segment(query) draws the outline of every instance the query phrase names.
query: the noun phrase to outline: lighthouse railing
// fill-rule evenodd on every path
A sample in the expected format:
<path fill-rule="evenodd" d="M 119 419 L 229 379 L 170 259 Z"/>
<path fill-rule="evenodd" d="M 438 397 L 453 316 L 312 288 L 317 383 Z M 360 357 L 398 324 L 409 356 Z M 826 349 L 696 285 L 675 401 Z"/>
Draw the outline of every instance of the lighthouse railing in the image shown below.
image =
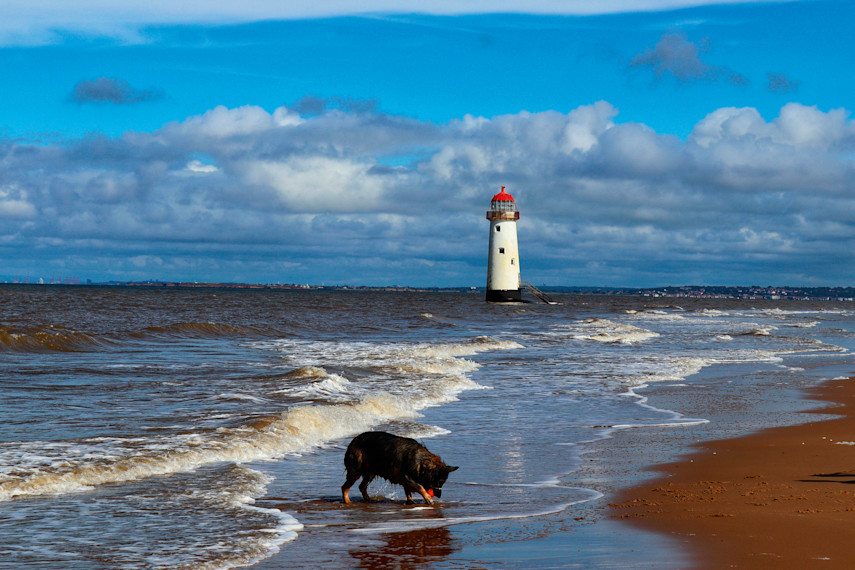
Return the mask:
<path fill-rule="evenodd" d="M 489 220 L 497 219 L 512 220 L 518 220 L 520 216 L 518 211 L 503 211 L 491 210 L 486 212 L 486 218 Z"/>

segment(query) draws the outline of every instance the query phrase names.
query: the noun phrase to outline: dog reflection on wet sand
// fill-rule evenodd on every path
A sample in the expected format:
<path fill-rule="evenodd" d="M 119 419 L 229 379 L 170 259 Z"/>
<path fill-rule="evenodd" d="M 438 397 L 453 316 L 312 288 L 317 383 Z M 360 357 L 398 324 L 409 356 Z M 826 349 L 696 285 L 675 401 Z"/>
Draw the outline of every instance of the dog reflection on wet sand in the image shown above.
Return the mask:
<path fill-rule="evenodd" d="M 394 484 L 403 485 L 408 504 L 413 504 L 412 493 L 419 493 L 428 504 L 433 504 L 433 497 L 441 498 L 442 488 L 450 473 L 459 468 L 455 466 L 447 466 L 440 457 L 430 452 L 422 445 L 413 439 L 396 436 L 385 432 L 365 432 L 355 437 L 348 446 L 344 459 L 347 474 L 346 481 L 342 486 L 342 495 L 344 503 L 350 503 L 349 494 L 350 489 L 357 480 L 362 477 L 359 489 L 365 501 L 370 501 L 367 488 L 374 478 L 379 476 Z"/>
<path fill-rule="evenodd" d="M 433 563 L 438 563 L 455 552 L 460 548 L 459 542 L 453 538 L 451 532 L 445 527 L 420 529 L 413 531 L 388 533 L 378 538 L 383 544 L 372 541 L 371 545 L 361 545 L 353 547 L 348 554 L 357 561 L 360 568 L 380 569 L 385 568 L 410 569 L 424 568 Z"/>

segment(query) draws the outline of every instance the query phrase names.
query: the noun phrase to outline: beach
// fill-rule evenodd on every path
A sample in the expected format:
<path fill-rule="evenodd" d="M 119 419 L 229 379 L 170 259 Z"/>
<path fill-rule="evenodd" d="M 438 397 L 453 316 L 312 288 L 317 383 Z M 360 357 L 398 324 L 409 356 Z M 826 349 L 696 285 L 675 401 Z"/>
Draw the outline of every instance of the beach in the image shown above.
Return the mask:
<path fill-rule="evenodd" d="M 667 535 L 684 544 L 695 567 L 790 568 L 802 567 L 849 568 L 852 564 L 852 544 L 855 537 L 855 441 L 855 378 L 831 380 L 805 392 L 808 399 L 827 402 L 824 408 L 802 412 L 810 417 L 819 413 L 824 416 L 798 425 L 768 429 L 739 438 L 699 444 L 694 452 L 676 462 L 654 468 L 663 476 L 620 493 L 611 505 L 616 517 L 633 525 Z"/>

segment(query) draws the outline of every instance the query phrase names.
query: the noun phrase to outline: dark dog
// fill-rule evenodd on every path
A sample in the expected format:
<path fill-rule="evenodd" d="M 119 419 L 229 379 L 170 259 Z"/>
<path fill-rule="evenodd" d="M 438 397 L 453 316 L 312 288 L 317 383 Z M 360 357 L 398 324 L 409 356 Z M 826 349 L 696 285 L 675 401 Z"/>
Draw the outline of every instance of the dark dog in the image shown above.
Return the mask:
<path fill-rule="evenodd" d="M 455 466 L 447 466 L 440 457 L 430 452 L 422 445 L 413 439 L 400 437 L 384 432 L 365 432 L 355 437 L 349 445 L 345 455 L 344 462 L 347 472 L 346 481 L 342 487 L 342 495 L 345 503 L 350 503 L 349 491 L 358 478 L 363 477 L 359 487 L 364 499 L 368 501 L 367 487 L 375 477 L 379 476 L 394 484 L 403 485 L 408 504 L 413 504 L 412 493 L 417 491 L 428 504 L 433 504 L 432 496 L 441 497 L 442 487 L 450 473 L 459 468 Z"/>

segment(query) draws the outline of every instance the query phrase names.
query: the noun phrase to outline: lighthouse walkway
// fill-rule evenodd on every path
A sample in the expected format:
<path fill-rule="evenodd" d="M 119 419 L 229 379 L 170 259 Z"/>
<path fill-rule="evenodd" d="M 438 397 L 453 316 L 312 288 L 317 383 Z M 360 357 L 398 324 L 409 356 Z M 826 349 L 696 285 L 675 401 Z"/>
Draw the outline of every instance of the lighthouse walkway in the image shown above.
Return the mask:
<path fill-rule="evenodd" d="M 558 304 L 552 298 L 529 282 L 525 281 L 521 281 L 520 288 L 527 291 L 545 303 L 550 304 Z"/>

